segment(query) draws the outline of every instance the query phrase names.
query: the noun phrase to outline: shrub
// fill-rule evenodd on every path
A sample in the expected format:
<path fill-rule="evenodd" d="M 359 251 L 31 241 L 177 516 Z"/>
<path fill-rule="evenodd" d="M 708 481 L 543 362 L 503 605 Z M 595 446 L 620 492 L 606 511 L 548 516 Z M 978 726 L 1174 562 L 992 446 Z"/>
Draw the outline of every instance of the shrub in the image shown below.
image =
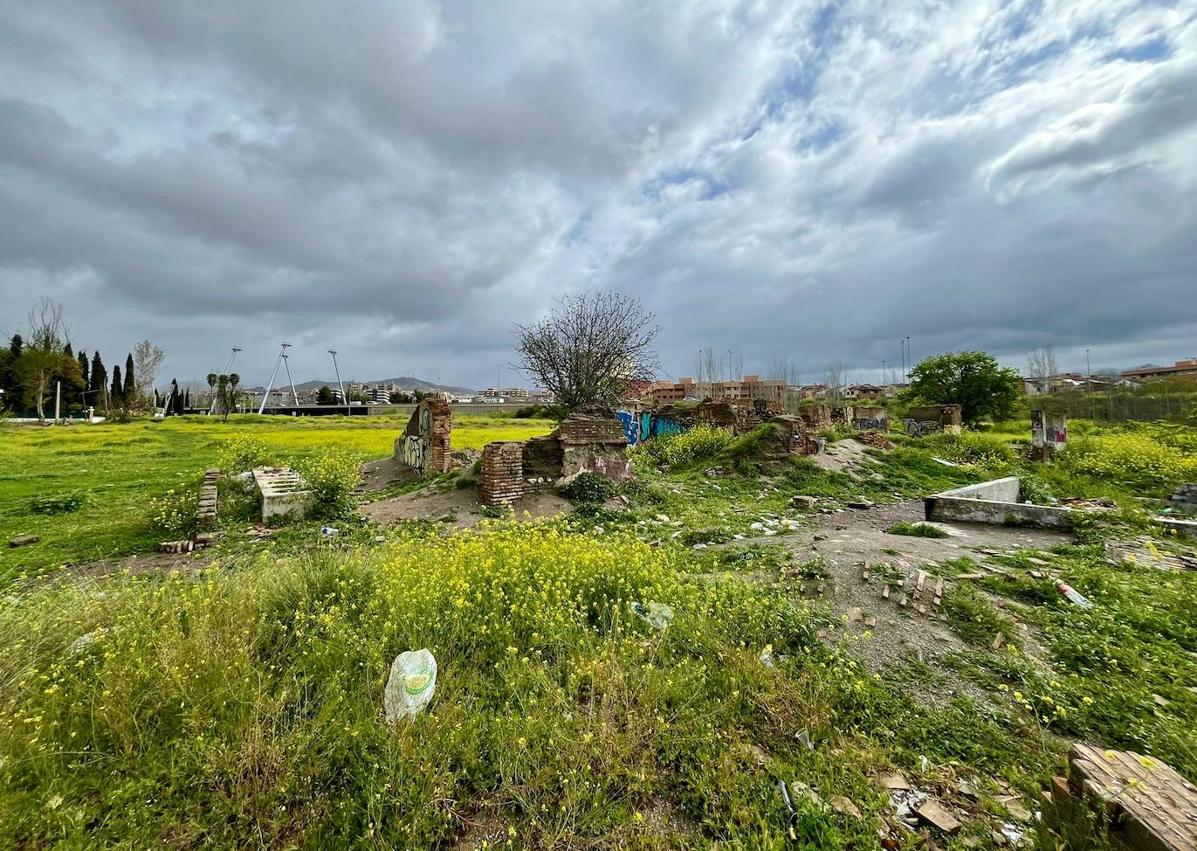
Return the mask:
<path fill-rule="evenodd" d="M 56 515 L 74 512 L 84 504 L 86 497 L 82 492 L 75 491 L 50 496 L 36 497 L 29 500 L 29 508 L 32 513 L 47 515 Z"/>
<path fill-rule="evenodd" d="M 911 523 L 903 521 L 893 525 L 886 530 L 889 534 L 938 539 L 949 537 L 949 533 L 941 528 L 925 523 Z"/>
<path fill-rule="evenodd" d="M 352 515 L 356 507 L 354 491 L 360 480 L 360 463 L 356 456 L 341 450 L 333 450 L 302 462 L 296 466 L 312 492 L 311 517 L 323 520 L 343 519 Z"/>
<path fill-rule="evenodd" d="M 239 435 L 221 443 L 218 455 L 222 471 L 228 475 L 247 471 L 256 467 L 273 466 L 275 462 L 272 454 L 264 442 L 254 437 L 246 435 Z"/>
<path fill-rule="evenodd" d="M 733 436 L 731 429 L 701 425 L 687 431 L 660 435 L 640 443 L 630 451 L 635 464 L 652 466 L 677 466 L 716 456 L 732 444 Z"/>
<path fill-rule="evenodd" d="M 950 433 L 934 437 L 929 441 L 942 454 L 950 460 L 989 468 L 998 467 L 1015 462 L 1019 455 L 1011 446 L 1008 439 L 1000 435 L 967 430 L 954 434 Z"/>
<path fill-rule="evenodd" d="M 617 490 L 617 486 L 611 479 L 592 472 L 582 472 L 571 481 L 561 488 L 561 495 L 572 501 L 586 503 L 600 503 L 614 496 Z"/>
<path fill-rule="evenodd" d="M 1160 489 L 1197 477 L 1197 458 L 1181 449 L 1163 442 L 1144 429 L 1110 434 L 1089 436 L 1071 440 L 1061 459 L 1062 464 L 1073 471 L 1144 489 Z"/>
<path fill-rule="evenodd" d="M 154 529 L 168 534 L 189 535 L 196 530 L 196 515 L 198 503 L 198 486 L 190 487 L 182 484 L 168 490 L 165 494 L 151 501 L 150 508 L 150 524 Z"/>

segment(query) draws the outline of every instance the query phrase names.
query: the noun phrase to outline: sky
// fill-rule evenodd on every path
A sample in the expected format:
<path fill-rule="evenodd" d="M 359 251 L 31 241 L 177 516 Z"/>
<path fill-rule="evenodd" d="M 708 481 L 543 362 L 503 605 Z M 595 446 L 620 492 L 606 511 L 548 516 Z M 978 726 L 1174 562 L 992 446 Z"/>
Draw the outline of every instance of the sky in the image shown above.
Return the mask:
<path fill-rule="evenodd" d="M 657 316 L 663 379 L 694 374 L 699 349 L 732 350 L 747 372 L 766 373 L 773 358 L 789 357 L 803 382 L 818 382 L 836 362 L 850 380 L 876 380 L 900 360 L 900 341 L 909 335 L 911 356 L 981 348 L 1018 367 L 1032 348 L 1053 345 L 1062 369 L 1117 368 L 1197 356 L 1197 3 L 1041 2 L 794 3 L 759 0 L 472 2 L 29 2 L 0 1 L 0 334 L 19 332 L 31 302 L 44 295 L 64 303 L 75 348 L 98 349 L 111 366 L 146 337 L 168 352 L 160 383 L 221 370 L 233 345 L 244 384 L 264 382 L 285 339 L 296 381 L 333 377 L 327 349 L 336 348 L 343 377 L 364 380 L 407 375 L 472 387 L 531 383 L 514 372 L 513 326 L 538 319 L 563 294 L 609 289 L 638 297 Z"/>

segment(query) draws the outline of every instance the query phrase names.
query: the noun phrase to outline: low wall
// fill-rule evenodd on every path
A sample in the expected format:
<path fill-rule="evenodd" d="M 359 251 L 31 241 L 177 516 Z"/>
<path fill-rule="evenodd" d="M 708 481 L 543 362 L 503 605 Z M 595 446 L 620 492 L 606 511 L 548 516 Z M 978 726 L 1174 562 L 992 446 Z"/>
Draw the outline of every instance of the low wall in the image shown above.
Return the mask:
<path fill-rule="evenodd" d="M 1018 525 L 1054 529 L 1071 529 L 1083 513 L 1074 509 L 1051 506 L 1043 506 L 1018 502 L 1020 494 L 1020 483 L 1018 477 L 1007 477 L 938 493 L 923 499 L 926 520 L 985 523 L 999 525 Z"/>
<path fill-rule="evenodd" d="M 1168 518 L 1157 518 L 1166 531 L 1174 532 L 1176 535 L 1193 539 L 1197 539 L 1197 521 Z"/>

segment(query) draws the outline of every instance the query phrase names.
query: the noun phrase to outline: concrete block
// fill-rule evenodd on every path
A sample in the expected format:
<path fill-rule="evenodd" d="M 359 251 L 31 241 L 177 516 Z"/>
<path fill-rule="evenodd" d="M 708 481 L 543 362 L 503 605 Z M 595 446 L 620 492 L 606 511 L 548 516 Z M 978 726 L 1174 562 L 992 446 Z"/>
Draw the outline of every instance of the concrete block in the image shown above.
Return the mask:
<path fill-rule="evenodd" d="M 253 473 L 254 481 L 261 495 L 262 505 L 262 520 L 266 521 L 273 517 L 289 516 L 295 519 L 301 519 L 305 515 L 311 499 L 311 492 L 298 474 L 289 468 L 254 468 Z"/>

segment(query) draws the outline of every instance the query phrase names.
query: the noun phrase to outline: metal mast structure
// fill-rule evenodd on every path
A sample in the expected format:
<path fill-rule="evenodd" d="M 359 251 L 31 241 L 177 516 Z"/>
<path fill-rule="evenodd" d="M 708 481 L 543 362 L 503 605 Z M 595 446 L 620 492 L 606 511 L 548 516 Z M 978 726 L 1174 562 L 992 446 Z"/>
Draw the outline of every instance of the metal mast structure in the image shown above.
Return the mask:
<path fill-rule="evenodd" d="M 258 411 L 259 415 L 263 414 L 269 397 L 269 394 L 273 386 L 273 381 L 277 375 L 278 369 L 283 360 L 286 356 L 286 350 L 292 345 L 284 341 L 281 345 L 280 352 L 276 359 L 272 373 L 264 393 L 262 402 Z"/>
<path fill-rule="evenodd" d="M 282 357 L 289 384 L 292 392 L 293 404 L 297 407 L 299 406 L 299 402 L 296 390 L 289 367 L 289 356 L 283 353 Z"/>
<path fill-rule="evenodd" d="M 332 358 L 339 390 L 342 400 L 345 404 L 347 409 L 347 415 L 349 412 L 349 401 L 345 393 L 339 372 L 336 357 L 337 353 L 336 350 L 328 350 Z"/>

